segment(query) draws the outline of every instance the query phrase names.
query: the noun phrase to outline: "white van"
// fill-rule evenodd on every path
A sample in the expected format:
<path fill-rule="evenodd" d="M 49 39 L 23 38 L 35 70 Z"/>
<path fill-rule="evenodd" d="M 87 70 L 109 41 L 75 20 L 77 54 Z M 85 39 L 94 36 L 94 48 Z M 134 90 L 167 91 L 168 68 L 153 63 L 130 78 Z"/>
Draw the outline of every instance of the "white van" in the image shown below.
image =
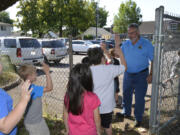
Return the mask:
<path fill-rule="evenodd" d="M 57 64 L 64 58 L 67 56 L 67 48 L 60 39 L 40 39 L 38 40 L 42 48 L 42 52 L 46 61 L 48 62 L 52 61 Z"/>
<path fill-rule="evenodd" d="M 9 56 L 12 63 L 12 64 L 16 65 L 29 64 L 35 64 L 42 63 L 44 59 L 42 54 L 41 47 L 37 39 L 29 37 L 0 37 L 0 54 L 3 55 L 7 55 Z"/>

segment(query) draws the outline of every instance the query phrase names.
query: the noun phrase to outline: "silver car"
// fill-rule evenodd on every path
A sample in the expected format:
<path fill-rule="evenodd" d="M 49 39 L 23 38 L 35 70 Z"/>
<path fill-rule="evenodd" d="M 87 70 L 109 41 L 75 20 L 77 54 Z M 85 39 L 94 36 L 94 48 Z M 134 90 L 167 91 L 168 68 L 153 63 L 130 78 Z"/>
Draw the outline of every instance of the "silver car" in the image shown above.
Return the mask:
<path fill-rule="evenodd" d="M 3 55 L 7 55 L 9 56 L 12 63 L 12 64 L 16 65 L 29 64 L 35 64 L 42 63 L 43 61 L 43 57 L 40 45 L 37 39 L 29 37 L 0 37 L 0 54 Z"/>
<path fill-rule="evenodd" d="M 91 48 L 100 47 L 100 45 L 98 44 L 93 44 L 92 42 L 83 40 L 73 40 L 72 43 L 72 48 L 73 52 L 77 53 L 75 54 L 82 53 L 87 53 L 88 49 Z"/>
<path fill-rule="evenodd" d="M 42 48 L 42 52 L 44 56 L 45 61 L 50 62 L 52 61 L 57 64 L 58 63 L 64 58 L 67 56 L 67 47 L 63 44 L 61 40 L 55 39 L 40 39 L 38 40 Z"/>
<path fill-rule="evenodd" d="M 69 39 L 67 38 L 57 38 L 60 39 L 67 47 L 69 44 Z"/>

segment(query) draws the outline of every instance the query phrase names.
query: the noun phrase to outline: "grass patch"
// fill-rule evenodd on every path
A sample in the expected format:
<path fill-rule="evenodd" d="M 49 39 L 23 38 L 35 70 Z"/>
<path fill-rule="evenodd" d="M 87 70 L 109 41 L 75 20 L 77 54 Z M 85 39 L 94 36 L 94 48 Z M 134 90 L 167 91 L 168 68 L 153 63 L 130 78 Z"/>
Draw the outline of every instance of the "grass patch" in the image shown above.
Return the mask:
<path fill-rule="evenodd" d="M 8 72 L 3 72 L 0 76 L 0 86 L 1 88 L 6 85 L 10 83 L 11 82 L 15 81 L 17 78 L 17 77 L 14 73 Z"/>

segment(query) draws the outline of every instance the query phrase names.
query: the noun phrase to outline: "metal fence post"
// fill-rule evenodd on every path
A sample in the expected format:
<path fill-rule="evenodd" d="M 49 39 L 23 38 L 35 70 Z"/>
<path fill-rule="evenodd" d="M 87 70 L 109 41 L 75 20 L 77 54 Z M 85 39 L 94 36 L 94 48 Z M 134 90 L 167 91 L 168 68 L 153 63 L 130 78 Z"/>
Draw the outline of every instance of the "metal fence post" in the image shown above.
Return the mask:
<path fill-rule="evenodd" d="M 162 7 L 160 7 L 156 9 L 155 20 L 155 47 L 154 52 L 153 69 L 153 73 L 152 88 L 151 109 L 149 125 L 150 127 L 150 133 L 151 135 L 156 133 L 158 124 L 157 118 L 158 110 L 158 103 L 159 91 L 160 73 L 161 56 L 162 44 L 162 35 L 163 19 L 164 7 L 160 6 Z"/>
<path fill-rule="evenodd" d="M 72 35 L 70 35 L 69 38 L 69 66 L 70 64 L 69 68 L 70 66 L 70 72 L 73 66 L 73 55 L 72 42 Z"/>
<path fill-rule="evenodd" d="M 177 109 L 176 116 L 180 118 L 179 113 L 180 115 L 180 77 L 178 80 L 178 92 L 177 99 L 178 97 L 177 102 Z"/>

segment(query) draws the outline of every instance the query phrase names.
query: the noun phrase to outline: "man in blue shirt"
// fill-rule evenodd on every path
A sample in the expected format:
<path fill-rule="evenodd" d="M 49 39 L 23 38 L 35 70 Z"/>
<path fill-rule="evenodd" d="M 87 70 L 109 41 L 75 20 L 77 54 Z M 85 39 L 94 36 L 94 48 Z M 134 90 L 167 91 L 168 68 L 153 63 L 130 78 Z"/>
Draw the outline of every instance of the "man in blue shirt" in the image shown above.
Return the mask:
<path fill-rule="evenodd" d="M 151 43 L 146 39 L 140 36 L 139 28 L 137 24 L 134 23 L 129 25 L 128 30 L 128 34 L 129 40 L 125 41 L 122 45 L 122 50 L 124 54 L 125 59 L 127 63 L 127 70 L 124 75 L 123 82 L 123 115 L 127 117 L 131 116 L 131 112 L 132 100 L 133 93 L 135 93 L 135 108 L 134 113 L 136 121 L 135 122 L 135 127 L 139 127 L 141 124 L 145 106 L 145 96 L 147 91 L 148 83 L 151 83 L 152 79 L 152 64 L 154 52 L 154 48 Z M 151 62 L 151 70 L 149 74 L 149 68 L 148 70 L 150 60 Z M 120 39 L 116 38 L 116 42 L 120 43 Z"/>

